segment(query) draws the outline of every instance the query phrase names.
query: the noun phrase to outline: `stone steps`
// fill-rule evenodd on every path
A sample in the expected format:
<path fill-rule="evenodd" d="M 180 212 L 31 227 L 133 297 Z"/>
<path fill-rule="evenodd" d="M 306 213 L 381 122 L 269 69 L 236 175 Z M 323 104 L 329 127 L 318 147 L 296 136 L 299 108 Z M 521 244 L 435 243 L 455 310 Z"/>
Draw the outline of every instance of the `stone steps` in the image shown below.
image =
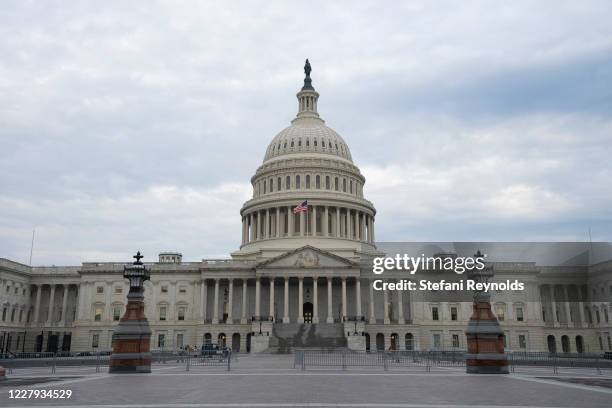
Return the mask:
<path fill-rule="evenodd" d="M 270 340 L 268 352 L 276 354 L 283 354 L 290 353 L 296 348 L 318 348 L 327 349 L 344 348 L 348 344 L 344 336 L 342 324 L 330 324 L 326 323 L 310 324 L 289 323 L 287 324 L 274 324 L 273 329 L 272 336 Z"/>

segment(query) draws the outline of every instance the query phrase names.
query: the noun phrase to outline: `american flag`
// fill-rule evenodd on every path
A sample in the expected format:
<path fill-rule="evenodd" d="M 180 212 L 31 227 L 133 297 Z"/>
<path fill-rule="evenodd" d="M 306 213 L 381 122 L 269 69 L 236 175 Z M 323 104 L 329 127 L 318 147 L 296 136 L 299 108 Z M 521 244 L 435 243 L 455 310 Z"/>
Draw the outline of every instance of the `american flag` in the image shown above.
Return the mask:
<path fill-rule="evenodd" d="M 308 207 L 307 200 L 306 200 L 292 210 L 294 214 L 302 212 L 306 212 L 308 211 Z"/>

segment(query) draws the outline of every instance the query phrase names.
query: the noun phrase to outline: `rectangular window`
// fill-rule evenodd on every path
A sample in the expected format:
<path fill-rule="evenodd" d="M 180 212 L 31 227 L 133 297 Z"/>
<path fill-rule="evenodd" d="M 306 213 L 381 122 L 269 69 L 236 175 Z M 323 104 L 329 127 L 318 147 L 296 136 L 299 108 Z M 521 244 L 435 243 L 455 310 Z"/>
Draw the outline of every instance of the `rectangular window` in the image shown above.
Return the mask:
<path fill-rule="evenodd" d="M 523 312 L 523 308 L 521 307 L 517 307 L 516 310 L 516 320 L 519 321 L 523 321 L 524 319 Z"/>
<path fill-rule="evenodd" d="M 179 307 L 178 310 L 178 320 L 180 321 L 184 321 L 185 319 L 185 314 L 186 310 L 185 307 Z"/>
<path fill-rule="evenodd" d="M 502 306 L 496 306 L 495 311 L 496 314 L 499 321 L 504 321 L 505 313 L 504 307 Z"/>
<path fill-rule="evenodd" d="M 176 339 L 176 347 L 181 348 L 183 347 L 183 335 L 182 333 L 178 333 Z"/>
<path fill-rule="evenodd" d="M 457 307 L 451 307 L 451 320 L 453 321 L 457 321 L 458 319 Z"/>
<path fill-rule="evenodd" d="M 165 334 L 160 334 L 162 333 L 158 334 L 158 345 L 157 343 L 158 348 L 164 348 L 165 346 Z"/>
<path fill-rule="evenodd" d="M 7 315 L 7 311 L 9 310 L 5 307 L 4 309 L 3 307 L 2 320 L 2 321 L 6 321 Z"/>
<path fill-rule="evenodd" d="M 96 293 L 99 294 L 103 294 L 104 292 L 104 287 L 102 286 L 97 286 L 96 289 Z"/>
<path fill-rule="evenodd" d="M 433 337 L 433 345 L 434 349 L 440 349 L 441 345 L 441 335 L 439 334 L 434 334 Z"/>
<path fill-rule="evenodd" d="M 439 319 L 438 307 L 432 307 L 432 320 L 436 321 L 440 320 Z"/>
<path fill-rule="evenodd" d="M 162 306 L 159 310 L 159 320 L 161 321 L 165 321 L 166 319 L 166 314 L 167 310 L 166 307 Z"/>
<path fill-rule="evenodd" d="M 14 322 L 15 321 L 15 317 L 16 309 L 13 308 L 11 312 L 11 322 Z"/>
<path fill-rule="evenodd" d="M 103 311 L 102 307 L 95 307 L 94 314 L 94 321 L 101 321 L 101 319 Z"/>
<path fill-rule="evenodd" d="M 15 295 L 17 295 L 19 290 L 19 288 L 17 287 L 15 287 L 14 292 Z"/>
<path fill-rule="evenodd" d="M 521 334 L 521 335 L 518 336 L 519 346 L 520 349 L 526 349 L 526 336 Z"/>
<path fill-rule="evenodd" d="M 163 293 L 168 293 L 168 287 L 166 286 L 161 286 L 160 290 L 162 294 Z"/>
<path fill-rule="evenodd" d="M 115 306 L 113 309 L 113 321 L 119 321 L 121 316 L 121 311 L 122 307 L 120 306 Z"/>
<path fill-rule="evenodd" d="M 459 335 L 457 334 L 453 334 L 452 337 L 452 347 L 454 348 L 458 348 L 460 347 L 459 342 Z"/>
<path fill-rule="evenodd" d="M 180 288 L 179 286 L 179 293 L 185 293 L 187 292 L 187 288 L 185 286 L 181 286 Z"/>
<path fill-rule="evenodd" d="M 20 310 L 19 317 L 19 322 L 22 322 L 23 318 L 23 310 Z"/>
<path fill-rule="evenodd" d="M 123 288 L 119 286 L 117 286 L 116 288 L 115 286 L 114 292 L 117 294 L 121 294 L 123 292 Z"/>
<path fill-rule="evenodd" d="M 94 348 L 98 348 L 99 346 L 99 334 L 93 334 L 92 336 L 92 340 L 91 347 Z"/>

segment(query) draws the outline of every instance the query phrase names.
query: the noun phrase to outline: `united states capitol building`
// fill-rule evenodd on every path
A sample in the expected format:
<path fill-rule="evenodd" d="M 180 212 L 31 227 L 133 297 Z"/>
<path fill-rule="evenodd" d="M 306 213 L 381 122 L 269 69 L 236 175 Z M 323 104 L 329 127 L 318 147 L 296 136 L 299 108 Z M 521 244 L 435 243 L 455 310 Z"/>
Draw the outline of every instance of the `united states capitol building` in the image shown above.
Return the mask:
<path fill-rule="evenodd" d="M 299 111 L 289 126 L 276 135 L 266 148 L 263 161 L 252 177 L 253 195 L 241 208 L 241 244 L 229 259 L 186 262 L 178 252 L 162 252 L 154 260 L 146 253 L 153 276 L 145 288 L 146 314 L 153 330 L 151 349 L 200 346 L 207 341 L 222 343 L 238 352 L 287 352 L 297 347 L 347 347 L 360 350 L 401 349 L 466 349 L 464 330 L 471 313 L 471 302 L 429 296 L 420 292 L 373 291 L 372 282 L 376 277 L 367 266 L 370 258 L 384 254 L 375 236 L 376 208 L 364 195 L 365 178 L 353 161 L 347 141 L 325 124 L 318 111 L 319 94 L 313 87 L 308 63 L 304 83 L 297 95 Z M 124 311 L 128 286 L 122 275 L 126 262 L 85 262 L 78 266 L 33 267 L 0 258 L 0 351 L 110 350 L 112 333 Z M 517 253 L 517 259 L 490 262 L 495 279 L 520 278 L 527 284 L 523 294 L 493 293 L 492 305 L 505 333 L 506 350 L 518 351 L 599 352 L 612 350 L 610 311 L 612 296 L 612 260 L 574 257 L 572 262 L 543 263 Z M 296 213 L 292 210 L 307 199 L 308 211 Z M 407 276 L 390 273 L 384 279 L 401 279 Z"/>

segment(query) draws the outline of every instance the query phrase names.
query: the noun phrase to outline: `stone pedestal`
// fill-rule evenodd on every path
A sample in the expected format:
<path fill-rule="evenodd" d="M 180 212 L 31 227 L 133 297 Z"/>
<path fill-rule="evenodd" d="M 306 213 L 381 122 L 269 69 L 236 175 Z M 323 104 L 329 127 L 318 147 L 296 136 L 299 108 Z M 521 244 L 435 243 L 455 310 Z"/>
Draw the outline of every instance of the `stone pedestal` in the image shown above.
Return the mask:
<path fill-rule="evenodd" d="M 251 349 L 253 353 L 260 353 L 266 351 L 269 347 L 270 337 L 265 335 L 256 335 L 251 338 Z"/>
<path fill-rule="evenodd" d="M 496 317 L 491 310 L 490 297 L 488 293 L 481 292 L 474 295 L 473 313 L 469 321 L 466 331 L 468 350 L 466 357 L 466 373 L 505 374 L 509 372 L 507 356 L 504 351 L 503 336 L 503 332 Z"/>
<path fill-rule="evenodd" d="M 110 373 L 151 373 L 151 360 L 150 345 L 151 331 L 146 317 L 144 313 L 144 290 L 143 283 L 150 278 L 150 274 L 146 267 L 140 261 L 141 256 L 139 252 L 136 257 L 137 261 L 133 264 L 124 268 L 124 277 L 130 279 L 130 289 L 127 297 L 128 301 L 125 313 L 113 334 L 112 347 L 109 370 Z"/>
<path fill-rule="evenodd" d="M 359 335 L 351 335 L 346 337 L 347 341 L 347 346 L 349 350 L 360 351 L 366 351 L 366 347 L 365 336 Z"/>

